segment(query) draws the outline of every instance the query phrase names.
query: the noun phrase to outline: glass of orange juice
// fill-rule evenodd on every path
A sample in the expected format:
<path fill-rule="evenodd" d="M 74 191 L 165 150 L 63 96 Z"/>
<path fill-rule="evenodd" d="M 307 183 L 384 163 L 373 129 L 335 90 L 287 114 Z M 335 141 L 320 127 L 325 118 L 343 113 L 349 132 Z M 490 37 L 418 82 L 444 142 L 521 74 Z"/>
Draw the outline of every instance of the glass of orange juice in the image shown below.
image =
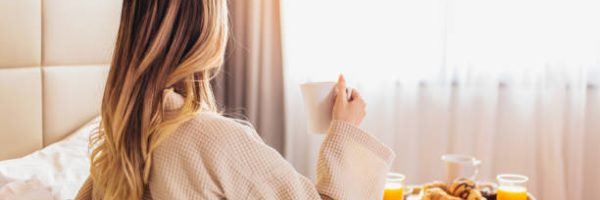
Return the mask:
<path fill-rule="evenodd" d="M 527 194 L 527 190 L 526 185 L 528 180 L 527 176 L 512 174 L 501 174 L 497 176 L 498 183 L 499 181 L 499 186 L 497 190 L 497 200 L 528 200 Z"/>
<path fill-rule="evenodd" d="M 384 195 L 383 199 L 386 200 L 403 200 L 404 190 L 404 186 L 405 176 L 401 174 L 397 173 L 388 173 L 387 176 L 384 191 Z"/>

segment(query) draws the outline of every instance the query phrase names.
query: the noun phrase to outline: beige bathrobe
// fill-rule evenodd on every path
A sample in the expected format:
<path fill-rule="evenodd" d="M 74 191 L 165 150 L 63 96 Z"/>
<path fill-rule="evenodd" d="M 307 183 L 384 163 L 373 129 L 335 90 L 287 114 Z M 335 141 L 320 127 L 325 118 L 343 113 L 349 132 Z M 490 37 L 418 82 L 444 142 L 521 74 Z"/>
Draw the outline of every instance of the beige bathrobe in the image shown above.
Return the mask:
<path fill-rule="evenodd" d="M 333 121 L 321 147 L 317 165 L 317 179 L 315 184 L 299 173 L 276 151 L 264 143 L 254 129 L 235 120 L 211 112 L 203 112 L 192 119 L 182 124 L 155 152 L 148 186 L 143 199 L 235 199 L 298 199 L 302 200 L 313 199 L 333 199 L 378 200 L 382 199 L 385 177 L 394 156 L 393 152 L 376 139 L 356 126 L 340 121 Z M 177 110 L 183 104 L 183 99 L 177 92 L 166 95 L 165 108 L 168 112 Z M 92 199 L 93 181 L 89 178 L 80 190 L 77 199 Z"/>

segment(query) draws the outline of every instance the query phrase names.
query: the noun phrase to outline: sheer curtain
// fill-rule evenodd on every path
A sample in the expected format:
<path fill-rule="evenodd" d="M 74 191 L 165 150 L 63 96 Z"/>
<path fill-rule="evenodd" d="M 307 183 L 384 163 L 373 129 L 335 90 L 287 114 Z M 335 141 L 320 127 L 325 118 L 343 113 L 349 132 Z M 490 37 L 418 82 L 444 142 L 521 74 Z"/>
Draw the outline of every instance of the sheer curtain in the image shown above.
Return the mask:
<path fill-rule="evenodd" d="M 230 26 L 231 30 L 226 59 L 222 71 L 213 82 L 215 95 L 218 103 L 223 109 L 225 115 L 250 121 L 255 127 L 265 143 L 280 152 L 284 151 L 284 122 L 283 103 L 284 99 L 283 82 L 283 71 L 281 51 L 281 44 L 280 11 L 279 0 L 239 0 L 229 2 Z"/>
<path fill-rule="evenodd" d="M 391 170 L 408 175 L 408 184 L 418 184 L 442 178 L 443 170 L 440 155 L 447 153 L 473 154 L 483 160 L 480 180 L 494 181 L 497 174 L 510 172 L 530 176 L 529 190 L 540 199 L 600 199 L 600 193 L 596 191 L 600 184 L 600 151 L 594 148 L 600 143 L 600 94 L 597 87 L 600 82 L 600 6 L 599 0 L 428 0 L 410 1 L 372 0 L 368 1 L 348 0 L 282 0 L 286 119 L 286 157 L 301 173 L 314 178 L 314 166 L 322 136 L 307 134 L 299 84 L 308 81 L 335 80 L 338 73 L 344 73 L 353 87 L 359 89 L 368 103 L 366 117 L 362 127 L 389 145 L 398 155 Z"/>

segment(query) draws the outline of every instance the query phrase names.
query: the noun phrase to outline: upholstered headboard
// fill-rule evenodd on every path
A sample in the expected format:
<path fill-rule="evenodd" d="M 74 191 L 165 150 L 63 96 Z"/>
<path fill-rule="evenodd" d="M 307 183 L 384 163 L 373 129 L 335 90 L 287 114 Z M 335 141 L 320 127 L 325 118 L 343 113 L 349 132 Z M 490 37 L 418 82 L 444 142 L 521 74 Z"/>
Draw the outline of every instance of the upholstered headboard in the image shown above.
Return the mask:
<path fill-rule="evenodd" d="M 100 107 L 102 90 L 108 71 L 108 65 L 114 43 L 120 16 L 121 0 L 0 0 L 0 160 L 14 158 L 25 155 L 63 138 L 80 126 L 97 115 Z"/>

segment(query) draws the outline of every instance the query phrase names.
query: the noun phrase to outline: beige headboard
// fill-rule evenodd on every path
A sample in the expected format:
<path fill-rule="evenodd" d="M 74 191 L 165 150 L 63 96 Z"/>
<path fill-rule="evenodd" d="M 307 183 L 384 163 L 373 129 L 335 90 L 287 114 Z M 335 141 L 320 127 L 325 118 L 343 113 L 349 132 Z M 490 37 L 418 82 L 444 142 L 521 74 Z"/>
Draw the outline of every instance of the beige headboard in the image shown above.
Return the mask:
<path fill-rule="evenodd" d="M 121 4 L 122 0 L 0 0 L 0 160 L 20 157 L 61 139 L 98 114 L 103 86 L 108 72 L 108 65 L 118 27 Z"/>

